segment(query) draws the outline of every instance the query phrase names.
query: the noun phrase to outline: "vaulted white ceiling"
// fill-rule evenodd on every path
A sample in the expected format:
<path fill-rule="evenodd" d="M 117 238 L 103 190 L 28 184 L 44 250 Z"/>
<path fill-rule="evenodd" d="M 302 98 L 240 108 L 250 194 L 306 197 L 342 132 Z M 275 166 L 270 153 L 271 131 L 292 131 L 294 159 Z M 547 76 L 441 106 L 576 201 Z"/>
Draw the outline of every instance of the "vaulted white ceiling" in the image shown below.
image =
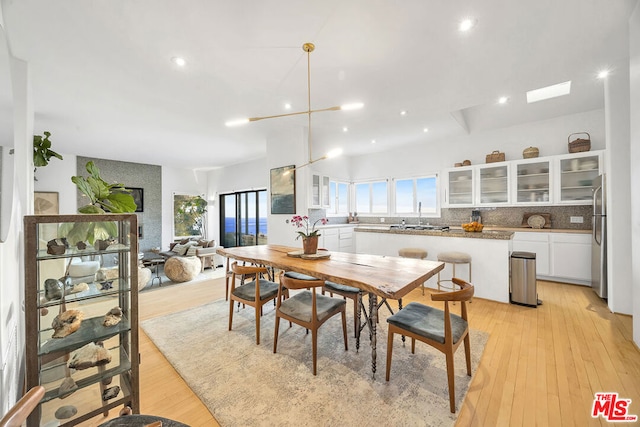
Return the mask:
<path fill-rule="evenodd" d="M 603 83 L 595 77 L 602 68 L 616 69 L 628 56 L 627 19 L 637 0 L 486 0 L 482 1 L 386 0 L 187 0 L 1 0 L 12 55 L 29 62 L 36 133 L 50 130 L 56 151 L 94 157 L 193 168 L 212 168 L 265 156 L 267 135 L 281 128 L 306 126 L 306 116 L 266 120 L 235 128 L 224 127 L 226 121 L 236 118 L 286 113 L 282 105 L 292 103 L 292 112 L 307 109 L 307 61 L 301 44 L 312 41 L 317 47 L 311 55 L 311 100 L 313 110 L 360 100 L 366 106 L 361 110 L 314 113 L 312 127 L 315 157 L 334 147 L 342 147 L 347 155 L 391 149 L 404 144 L 420 143 L 572 113 L 604 108 Z M 572 95 L 527 105 L 524 92 L 571 79 Z M 476 26 L 467 33 L 458 32 L 458 23 L 467 16 L 477 20 Z M 181 69 L 171 62 L 172 57 L 184 57 L 188 64 Z M 506 106 L 495 103 L 500 96 L 510 97 Z"/>

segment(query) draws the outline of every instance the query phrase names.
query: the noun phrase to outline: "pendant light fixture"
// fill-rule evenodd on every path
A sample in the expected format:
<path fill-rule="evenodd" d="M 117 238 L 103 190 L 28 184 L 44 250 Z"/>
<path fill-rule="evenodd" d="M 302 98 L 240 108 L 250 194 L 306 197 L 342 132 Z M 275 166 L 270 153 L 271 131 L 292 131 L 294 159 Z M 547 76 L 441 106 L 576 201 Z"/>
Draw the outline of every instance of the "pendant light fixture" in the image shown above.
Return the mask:
<path fill-rule="evenodd" d="M 314 160 L 312 157 L 312 142 L 311 119 L 312 113 L 328 111 L 351 110 L 363 108 L 363 103 L 356 103 L 313 110 L 311 108 L 310 56 L 310 53 L 316 49 L 314 43 L 306 43 L 301 47 L 307 54 L 307 89 L 308 107 L 306 111 L 302 111 L 282 114 L 233 120 L 224 123 L 229 127 L 242 125 L 251 122 L 268 119 L 293 116 L 306 114 L 308 117 L 308 150 L 309 158 L 308 162 L 300 166 L 295 167 L 293 170 L 307 166 L 318 161 L 338 156 L 342 153 L 342 149 L 338 149 L 332 150 L 323 156 Z"/>

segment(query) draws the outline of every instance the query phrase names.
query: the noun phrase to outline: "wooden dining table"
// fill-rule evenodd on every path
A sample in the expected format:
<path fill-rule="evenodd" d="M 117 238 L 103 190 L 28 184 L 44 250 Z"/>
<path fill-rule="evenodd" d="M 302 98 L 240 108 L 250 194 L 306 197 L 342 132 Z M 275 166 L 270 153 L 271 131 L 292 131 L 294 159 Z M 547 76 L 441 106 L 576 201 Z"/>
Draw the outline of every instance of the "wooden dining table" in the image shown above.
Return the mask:
<path fill-rule="evenodd" d="M 376 335 L 378 316 L 378 298 L 399 300 L 411 291 L 425 282 L 444 268 L 444 263 L 427 260 L 375 255 L 340 252 L 330 252 L 329 257 L 305 259 L 299 256 L 300 248 L 277 245 L 259 245 L 228 248 L 219 248 L 217 254 L 228 258 L 271 267 L 287 271 L 292 271 L 308 275 L 312 277 L 358 288 L 369 295 L 369 316 L 364 316 L 370 331 L 372 354 L 372 372 L 375 377 L 376 370 L 376 352 L 377 340 Z M 360 330 L 357 339 L 359 344 Z"/>

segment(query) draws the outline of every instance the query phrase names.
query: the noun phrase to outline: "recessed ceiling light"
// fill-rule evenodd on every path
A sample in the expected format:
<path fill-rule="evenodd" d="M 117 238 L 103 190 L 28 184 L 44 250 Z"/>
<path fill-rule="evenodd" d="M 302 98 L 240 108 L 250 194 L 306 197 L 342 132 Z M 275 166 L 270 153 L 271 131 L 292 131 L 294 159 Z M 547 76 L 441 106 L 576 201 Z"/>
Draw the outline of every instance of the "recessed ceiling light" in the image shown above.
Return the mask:
<path fill-rule="evenodd" d="M 180 57 L 174 57 L 170 60 L 172 60 L 172 62 L 180 67 L 182 67 L 186 65 L 186 62 L 184 58 Z"/>
<path fill-rule="evenodd" d="M 609 71 L 607 70 L 603 70 L 598 73 L 597 77 L 601 79 L 605 79 L 609 74 Z"/>
<path fill-rule="evenodd" d="M 430 130 L 429 129 L 425 127 L 423 130 L 424 133 L 426 133 Z"/>
<path fill-rule="evenodd" d="M 284 109 L 286 110 L 290 110 L 292 107 L 290 103 L 285 103 L 284 105 Z"/>
<path fill-rule="evenodd" d="M 561 96 L 569 94 L 570 92 L 571 81 L 565 82 L 538 89 L 532 90 L 527 92 L 527 103 L 531 103 L 552 98 Z"/>
<path fill-rule="evenodd" d="M 469 18 L 465 18 L 467 19 L 462 20 L 459 25 L 459 31 L 464 32 L 468 31 L 475 26 L 477 21 L 475 19 Z"/>
<path fill-rule="evenodd" d="M 407 111 L 406 110 L 402 110 L 400 113 L 401 116 L 405 116 L 407 113 Z"/>
<path fill-rule="evenodd" d="M 506 104 L 508 102 L 509 98 L 504 96 L 498 99 L 498 103 L 501 104 Z"/>
<path fill-rule="evenodd" d="M 348 132 L 348 127 L 344 126 L 342 130 L 344 131 L 342 132 Z"/>
<path fill-rule="evenodd" d="M 376 142 L 375 138 L 374 140 L 373 138 L 371 141 L 371 144 L 375 144 Z"/>

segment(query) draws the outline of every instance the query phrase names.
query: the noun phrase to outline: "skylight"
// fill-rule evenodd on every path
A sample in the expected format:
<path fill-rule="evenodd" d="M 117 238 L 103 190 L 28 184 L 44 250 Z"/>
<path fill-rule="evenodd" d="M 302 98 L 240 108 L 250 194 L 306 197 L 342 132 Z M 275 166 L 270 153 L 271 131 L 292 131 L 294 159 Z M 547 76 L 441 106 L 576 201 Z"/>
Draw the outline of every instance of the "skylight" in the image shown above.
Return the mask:
<path fill-rule="evenodd" d="M 566 82 L 560 83 L 542 88 L 533 90 L 527 92 L 527 103 L 531 103 L 548 99 L 565 95 L 570 93 L 571 80 Z"/>

